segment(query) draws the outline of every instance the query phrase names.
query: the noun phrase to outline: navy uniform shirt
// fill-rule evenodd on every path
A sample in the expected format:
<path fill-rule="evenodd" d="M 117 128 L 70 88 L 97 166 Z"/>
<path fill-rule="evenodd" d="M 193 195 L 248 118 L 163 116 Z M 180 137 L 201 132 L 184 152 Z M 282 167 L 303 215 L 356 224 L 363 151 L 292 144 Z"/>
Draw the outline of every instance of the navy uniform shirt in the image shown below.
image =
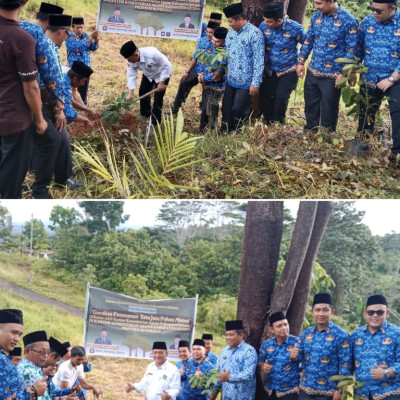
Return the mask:
<path fill-rule="evenodd" d="M 259 28 L 264 35 L 265 39 L 266 65 L 267 70 L 269 73 L 276 72 L 278 76 L 291 71 L 295 71 L 298 61 L 298 53 L 299 55 L 298 45 L 303 43 L 305 32 L 304 28 L 298 23 L 289 19 L 284 18 L 282 27 L 278 29 L 268 27 L 264 21 L 260 24 Z"/>
<path fill-rule="evenodd" d="M 337 383 L 328 379 L 334 375 L 350 375 L 351 371 L 352 359 L 349 334 L 331 321 L 323 331 L 318 331 L 316 326 L 312 326 L 303 332 L 300 338 L 299 345 L 299 359 L 303 370 L 300 383 L 300 389 L 311 395 L 315 395 L 332 396 L 336 388 Z"/>
<path fill-rule="evenodd" d="M 278 397 L 292 393 L 299 393 L 300 373 L 299 360 L 293 361 L 290 360 L 290 351 L 298 341 L 299 337 L 288 335 L 284 343 L 278 344 L 275 338 L 267 339 L 262 345 L 259 353 L 258 362 L 267 362 L 272 365 L 271 373 L 267 374 L 268 378 L 265 387 L 268 394 L 271 395 L 273 390 L 275 390 Z"/>
<path fill-rule="evenodd" d="M 357 50 L 358 23 L 355 17 L 346 10 L 339 6 L 336 12 L 331 15 L 327 15 L 317 12 L 312 16 L 309 28 L 306 34 L 303 45 L 300 52 L 299 63 L 304 64 L 312 50 L 313 54 L 309 66 L 310 71 L 317 76 L 334 78 L 340 73 L 344 65 L 336 62 L 335 59 L 343 57 L 353 59 Z"/>
<path fill-rule="evenodd" d="M 377 22 L 372 14 L 368 16 L 361 22 L 359 33 L 359 45 L 357 55 L 364 61 L 364 65 L 368 67 L 368 71 L 363 73 L 363 77 L 370 86 L 375 86 L 378 81 L 389 77 L 395 71 L 400 74 L 400 14 L 397 9 L 395 13 L 387 23 Z"/>
<path fill-rule="evenodd" d="M 218 356 L 210 350 L 209 352 L 206 352 L 206 360 L 210 362 L 216 367 L 218 363 Z"/>
<path fill-rule="evenodd" d="M 400 367 L 400 328 L 391 324 L 386 321 L 374 335 L 367 329 L 367 325 L 362 326 L 354 331 L 351 336 L 351 340 L 353 355 L 353 362 L 356 379 L 366 384 L 357 390 L 356 394 L 360 396 L 362 400 L 368 400 L 370 392 L 375 400 L 379 400 L 391 395 L 400 395 L 400 381 L 399 377 Z M 379 365 L 384 369 L 392 368 L 396 376 L 377 380 L 371 376 L 370 370 L 374 368 L 375 364 Z"/>
<path fill-rule="evenodd" d="M 182 390 L 180 394 L 181 397 L 186 400 L 207 400 L 209 396 L 209 393 L 201 394 L 205 389 L 204 387 L 196 388 L 191 388 L 189 381 L 191 376 L 195 374 L 198 367 L 203 375 L 208 376 L 208 372 L 216 368 L 215 366 L 208 361 L 204 360 L 200 363 L 191 358 L 186 364 L 183 375 L 181 376 L 182 382 L 183 380 Z"/>
<path fill-rule="evenodd" d="M 196 48 L 192 57 L 193 60 L 196 60 L 197 64 L 195 68 L 195 73 L 199 73 L 203 72 L 204 68 L 204 63 L 198 62 L 198 60 L 199 56 L 203 53 L 209 54 L 213 51 L 214 47 L 211 40 L 210 41 L 207 37 L 204 37 L 200 38 L 197 44 Z"/>
<path fill-rule="evenodd" d="M 72 32 L 66 41 L 67 56 L 68 64 L 71 67 L 74 61 L 79 61 L 83 62 L 87 66 L 91 67 L 90 52 L 96 51 L 100 46 L 94 42 L 96 41 L 90 39 L 89 35 L 85 32 L 82 33 L 82 35 L 78 36 Z"/>

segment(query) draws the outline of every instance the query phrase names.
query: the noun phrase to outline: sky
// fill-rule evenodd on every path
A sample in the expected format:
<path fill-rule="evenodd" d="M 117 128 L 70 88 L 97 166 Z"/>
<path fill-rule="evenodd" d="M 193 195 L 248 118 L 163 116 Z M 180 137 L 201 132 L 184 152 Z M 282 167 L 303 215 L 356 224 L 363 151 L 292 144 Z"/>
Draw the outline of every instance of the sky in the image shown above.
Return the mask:
<path fill-rule="evenodd" d="M 374 235 L 382 235 L 393 232 L 400 233 L 400 217 L 399 219 L 400 200 L 355 200 L 355 205 L 358 210 L 364 210 L 365 214 L 363 222 L 369 227 Z M 48 221 L 52 208 L 56 205 L 60 205 L 65 208 L 78 208 L 78 201 L 74 200 L 1 200 L 0 205 L 7 208 L 12 217 L 13 222 L 22 222 L 30 220 L 32 214 L 37 219 L 44 221 Z M 153 226 L 157 224 L 156 220 L 160 207 L 167 200 L 125 200 L 124 213 L 130 215 L 130 218 L 125 225 L 136 226 Z M 292 214 L 295 216 L 298 208 L 299 200 L 285 200 L 285 206 L 290 209 Z M 214 202 L 217 200 L 209 200 Z"/>

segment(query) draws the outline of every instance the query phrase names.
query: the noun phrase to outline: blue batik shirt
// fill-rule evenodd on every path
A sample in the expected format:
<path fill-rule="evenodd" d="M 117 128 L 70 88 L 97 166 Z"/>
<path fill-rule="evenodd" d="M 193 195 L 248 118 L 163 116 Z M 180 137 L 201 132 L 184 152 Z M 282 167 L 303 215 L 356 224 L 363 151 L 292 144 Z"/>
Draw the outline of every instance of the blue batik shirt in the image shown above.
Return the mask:
<path fill-rule="evenodd" d="M 16 368 L 7 355 L 1 349 L 0 354 L 0 400 L 4 400 L 16 393 L 16 400 L 30 400 L 30 395 L 28 391 L 27 391 L 23 382 Z"/>
<path fill-rule="evenodd" d="M 264 37 L 259 29 L 248 22 L 239 31 L 229 30 L 227 35 L 225 44 L 228 55 L 228 70 L 227 81 L 229 85 L 236 88 L 247 89 L 251 86 L 259 88 L 262 81 L 262 77 L 264 68 L 264 58 L 265 52 Z"/>
<path fill-rule="evenodd" d="M 67 396 L 72 393 L 70 388 L 64 389 L 60 389 L 56 388 L 56 387 L 52 381 L 52 377 L 49 377 L 47 381 L 48 390 L 47 388 L 47 390 L 51 398 L 66 396 Z"/>
<path fill-rule="evenodd" d="M 305 36 L 304 42 L 300 52 L 299 63 L 304 64 L 311 52 L 313 52 L 309 68 L 312 73 L 317 76 L 334 78 L 340 73 L 344 65 L 336 62 L 337 58 L 346 58 L 353 59 L 356 53 L 357 43 L 358 23 L 355 17 L 346 10 L 339 6 L 336 12 L 331 15 L 326 15 L 317 11 L 312 17 L 309 28 Z"/>
<path fill-rule="evenodd" d="M 250 345 L 243 341 L 234 349 L 229 346 L 225 347 L 220 355 L 218 368 L 221 373 L 225 369 L 230 375 L 228 382 L 218 382 L 216 388 L 212 391 L 216 393 L 218 388 L 222 388 L 222 400 L 254 400 L 256 385 L 256 377 L 255 373 L 257 364 L 257 354 L 254 348 Z"/>
<path fill-rule="evenodd" d="M 271 395 L 273 390 L 275 390 L 278 397 L 280 397 L 292 393 L 299 393 L 300 373 L 299 360 L 293 361 L 290 360 L 290 351 L 298 341 L 299 338 L 294 336 L 289 335 L 283 343 L 278 344 L 275 337 L 265 341 L 260 348 L 258 362 L 264 363 L 266 361 L 272 365 L 271 373 L 267 374 L 268 378 L 265 387 L 268 394 Z"/>
<path fill-rule="evenodd" d="M 294 71 L 297 65 L 299 52 L 298 45 L 303 43 L 305 32 L 304 28 L 298 23 L 285 17 L 283 20 L 283 24 L 279 29 L 269 28 L 264 21 L 260 24 L 259 28 L 264 35 L 265 39 L 266 65 L 267 70 L 269 73 L 276 72 L 278 76 L 286 72 Z"/>
<path fill-rule="evenodd" d="M 94 52 L 99 48 L 99 44 L 96 44 L 94 40 L 90 40 L 90 36 L 84 31 L 80 36 L 75 35 L 72 31 L 69 36 L 65 43 L 66 44 L 68 65 L 71 67 L 74 61 L 79 61 L 83 62 L 87 66 L 91 67 L 90 52 Z"/>
<path fill-rule="evenodd" d="M 206 37 L 206 33 L 207 27 L 208 24 L 204 22 L 202 23 L 201 36 L 200 36 L 201 38 Z"/>
<path fill-rule="evenodd" d="M 187 363 L 193 358 L 191 357 L 185 362 L 181 360 L 177 362 L 176 366 L 179 371 L 182 368 L 180 367 L 186 368 Z M 182 392 L 178 395 L 177 400 L 185 400 L 182 396 Z M 182 382 L 182 374 L 181 377 L 181 388 L 183 388 L 184 382 L 183 380 Z"/>
<path fill-rule="evenodd" d="M 300 383 L 300 389 L 310 395 L 315 395 L 332 396 L 336 388 L 337 382 L 330 381 L 329 378 L 334 375 L 350 375 L 351 371 L 352 359 L 349 334 L 335 324 L 331 321 L 325 329 L 319 331 L 316 326 L 312 326 L 303 332 L 300 338 L 299 345 L 299 359 L 303 371 Z"/>
<path fill-rule="evenodd" d="M 35 41 L 35 48 L 36 62 L 38 69 L 38 81 L 41 88 L 46 88 L 48 91 L 52 100 L 61 99 L 59 100 L 64 101 L 63 94 L 63 82 L 61 64 L 59 60 L 59 54 L 58 49 L 51 40 L 47 38 L 42 28 L 36 24 L 28 22 L 20 22 L 21 29 L 23 29 L 33 37 Z"/>
<path fill-rule="evenodd" d="M 360 396 L 362 400 L 368 400 L 370 392 L 374 400 L 379 400 L 391 395 L 400 395 L 400 380 L 399 376 L 400 370 L 400 328 L 386 321 L 379 329 L 376 333 L 372 334 L 365 325 L 355 330 L 351 336 L 351 341 L 353 353 L 353 366 L 355 374 L 357 380 L 366 384 L 357 390 L 356 394 Z M 374 368 L 376 364 L 384 369 L 392 368 L 395 374 L 394 378 L 374 379 L 371 375 L 370 370 Z"/>
<path fill-rule="evenodd" d="M 205 83 L 205 87 L 212 88 L 223 89 L 225 85 L 226 76 L 227 58 L 225 57 L 222 62 L 216 61 L 213 64 L 211 59 L 209 63 L 205 63 L 199 64 L 199 73 L 203 73 L 203 82 Z M 221 79 L 218 81 L 213 81 L 214 75 L 217 71 L 221 73 Z M 214 47 L 213 45 L 209 54 L 213 58 L 217 54 Z"/>
<path fill-rule="evenodd" d="M 200 400 L 207 400 L 209 396 L 209 393 L 201 394 L 205 389 L 204 387 L 196 388 L 192 388 L 190 385 L 189 380 L 192 375 L 194 375 L 198 368 L 199 368 L 202 374 L 209 377 L 209 371 L 214 370 L 216 366 L 208 361 L 204 360 L 200 363 L 191 358 L 187 363 L 184 369 L 184 372 L 180 379 L 183 381 L 182 390 L 180 394 L 183 399 Z"/>
<path fill-rule="evenodd" d="M 214 353 L 211 351 L 210 351 L 205 354 L 206 356 L 206 360 L 210 362 L 216 367 L 218 363 L 218 356 Z"/>
<path fill-rule="evenodd" d="M 26 359 L 22 359 L 18 364 L 16 368 L 26 388 L 31 387 L 33 383 L 39 380 L 45 378 L 41 367 L 37 366 L 33 362 Z M 36 400 L 50 400 L 50 396 L 47 388 L 45 392 L 42 396 L 38 396 Z"/>
<path fill-rule="evenodd" d="M 199 73 L 203 72 L 204 67 L 204 63 L 199 62 L 197 61 L 199 57 L 202 53 L 211 54 L 211 53 L 213 49 L 214 48 L 211 40 L 210 40 L 206 37 L 201 37 L 198 42 L 192 58 L 194 60 L 196 60 L 197 64 L 195 68 L 195 73 Z"/>
<path fill-rule="evenodd" d="M 72 106 L 72 92 L 73 88 L 72 88 L 70 79 L 67 74 L 64 74 L 64 96 L 65 98 L 64 113 L 66 117 L 67 121 L 68 124 L 74 121 L 78 115 L 78 113 Z"/>
<path fill-rule="evenodd" d="M 376 86 L 377 82 L 390 76 L 394 70 L 400 74 L 400 14 L 397 9 L 392 18 L 386 23 L 376 21 L 373 15 L 367 16 L 361 23 L 359 33 L 359 41 L 357 55 L 364 61 L 364 65 L 368 67 L 368 71 L 363 73 L 363 77 L 369 85 Z"/>

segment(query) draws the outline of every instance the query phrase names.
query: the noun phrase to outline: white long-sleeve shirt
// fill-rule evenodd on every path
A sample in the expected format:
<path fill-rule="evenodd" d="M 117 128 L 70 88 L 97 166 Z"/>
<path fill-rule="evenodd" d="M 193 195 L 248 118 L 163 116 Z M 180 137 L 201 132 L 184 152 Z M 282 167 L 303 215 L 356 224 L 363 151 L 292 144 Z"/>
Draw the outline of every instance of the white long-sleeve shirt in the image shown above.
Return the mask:
<path fill-rule="evenodd" d="M 146 77 L 151 81 L 153 80 L 157 83 L 164 81 L 170 77 L 172 73 L 172 66 L 166 56 L 162 54 L 159 50 L 153 47 L 145 47 L 143 48 L 139 48 L 140 58 L 138 62 L 134 63 L 128 62 L 127 73 L 128 89 L 133 90 L 136 88 L 137 82 L 137 71 L 141 70 Z"/>
<path fill-rule="evenodd" d="M 170 395 L 172 400 L 176 400 L 176 398 L 179 394 L 181 389 L 181 383 L 180 374 L 176 366 L 166 360 L 160 367 L 157 367 L 155 362 L 153 362 L 148 366 L 144 375 L 140 382 L 134 383 L 134 385 L 136 390 L 140 395 L 142 390 L 146 390 L 146 400 L 161 400 L 161 396 L 165 390 Z"/>

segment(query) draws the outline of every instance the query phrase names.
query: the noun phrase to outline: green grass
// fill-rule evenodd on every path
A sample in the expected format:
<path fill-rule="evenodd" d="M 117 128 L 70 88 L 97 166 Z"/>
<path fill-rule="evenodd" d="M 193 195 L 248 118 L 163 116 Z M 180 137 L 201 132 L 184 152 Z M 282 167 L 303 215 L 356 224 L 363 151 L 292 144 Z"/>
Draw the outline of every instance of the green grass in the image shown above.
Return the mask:
<path fill-rule="evenodd" d="M 86 292 L 85 285 L 75 278 L 76 276 L 66 274 L 64 271 L 57 271 L 51 263 L 47 261 L 25 256 L 0 252 L 0 279 L 7 281 L 31 291 L 80 309 L 85 309 L 85 304 Z"/>
<path fill-rule="evenodd" d="M 84 320 L 67 312 L 61 310 L 57 307 L 41 304 L 17 295 L 7 290 L 2 290 L 0 300 L 0 309 L 9 308 L 15 308 L 23 311 L 24 319 L 24 334 L 39 330 L 45 330 L 49 336 L 53 336 L 62 342 L 69 341 L 74 345 L 81 345 L 83 342 L 83 334 Z M 18 345 L 22 347 L 22 340 Z"/>

